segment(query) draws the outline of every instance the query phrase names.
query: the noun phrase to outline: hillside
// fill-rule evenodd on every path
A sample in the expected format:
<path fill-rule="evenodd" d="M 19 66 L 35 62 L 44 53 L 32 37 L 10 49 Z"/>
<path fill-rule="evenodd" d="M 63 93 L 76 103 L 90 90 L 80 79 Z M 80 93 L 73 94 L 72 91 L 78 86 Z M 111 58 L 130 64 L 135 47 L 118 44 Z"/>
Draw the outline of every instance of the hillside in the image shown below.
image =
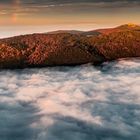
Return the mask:
<path fill-rule="evenodd" d="M 92 31 L 95 32 L 95 31 L 100 33 L 101 34 L 109 34 L 115 32 L 128 31 L 140 31 L 140 26 L 133 24 L 126 24 L 113 28 L 103 29 L 99 29 Z"/>
<path fill-rule="evenodd" d="M 102 34 L 106 34 L 106 35 L 114 32 L 129 31 L 140 31 L 140 26 L 138 25 L 134 25 L 136 24 L 128 23 L 130 24 L 126 24 L 113 28 L 99 29 L 89 31 L 85 31 L 71 30 L 60 30 L 46 33 L 49 34 L 53 34 L 64 33 L 77 34 L 85 36 L 97 36 Z"/>
<path fill-rule="evenodd" d="M 103 54 L 106 60 L 114 60 L 119 58 L 134 57 L 140 57 L 140 31 L 121 31 L 119 32 L 114 32 L 109 34 L 101 35 L 95 38 L 96 37 L 91 37 L 90 39 L 90 43 L 98 50 L 99 50 L 101 54 Z"/>
<path fill-rule="evenodd" d="M 103 33 L 99 35 L 89 36 L 78 34 L 65 33 L 43 34 L 36 34 L 20 36 L 3 39 L 0 40 L 0 68 L 15 68 L 36 67 L 50 66 L 65 65 L 74 65 L 88 63 L 98 64 L 107 61 L 114 60 L 119 58 L 132 57 L 140 57 L 140 35 L 139 26 L 127 27 L 123 25 L 115 28 L 109 33 Z M 110 30 L 109 28 L 105 30 Z"/>
<path fill-rule="evenodd" d="M 84 37 L 78 35 L 66 34 L 53 34 L 49 35 L 45 34 L 34 34 L 32 35 L 28 35 L 9 38 L 0 40 L 0 67 L 2 68 L 27 67 L 32 66 L 30 67 L 39 66 L 44 66 L 49 65 L 47 66 L 62 65 L 71 65 L 82 64 L 95 61 L 100 61 L 100 56 L 96 57 L 96 51 L 95 53 L 94 51 L 95 55 L 88 51 L 90 46 L 88 39 Z"/>
<path fill-rule="evenodd" d="M 76 34 L 80 34 L 84 33 L 84 31 L 72 30 L 56 30 L 58 31 L 47 32 L 47 34 L 58 34 L 63 33 Z"/>
<path fill-rule="evenodd" d="M 97 36 L 101 34 L 101 33 L 95 30 L 91 31 L 85 31 L 71 30 L 59 30 L 57 31 L 47 32 L 47 34 L 63 34 L 61 33 L 65 34 L 63 33 L 68 34 L 66 33 L 79 35 L 86 36 Z"/>

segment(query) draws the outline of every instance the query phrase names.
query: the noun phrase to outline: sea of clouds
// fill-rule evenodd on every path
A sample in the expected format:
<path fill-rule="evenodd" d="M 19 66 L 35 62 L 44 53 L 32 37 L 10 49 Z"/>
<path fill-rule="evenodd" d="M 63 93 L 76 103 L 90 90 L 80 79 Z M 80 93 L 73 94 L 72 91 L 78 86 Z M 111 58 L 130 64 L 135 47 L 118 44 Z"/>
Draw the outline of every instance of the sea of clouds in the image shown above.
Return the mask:
<path fill-rule="evenodd" d="M 0 140 L 139 140 L 140 138 L 140 66 L 140 59 L 127 59 L 106 63 L 95 67 L 90 64 L 72 67 L 56 67 L 37 69 L 11 70 L 1 70 L 0 73 Z"/>

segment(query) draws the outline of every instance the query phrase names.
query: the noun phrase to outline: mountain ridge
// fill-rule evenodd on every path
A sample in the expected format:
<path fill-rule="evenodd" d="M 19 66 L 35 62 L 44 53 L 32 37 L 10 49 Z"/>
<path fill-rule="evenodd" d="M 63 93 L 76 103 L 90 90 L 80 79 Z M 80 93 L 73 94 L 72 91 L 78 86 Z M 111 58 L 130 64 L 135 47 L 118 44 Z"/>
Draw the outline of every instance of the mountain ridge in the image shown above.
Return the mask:
<path fill-rule="evenodd" d="M 11 69 L 15 68 L 38 67 L 52 66 L 65 65 L 76 65 L 88 63 L 93 63 L 94 65 L 102 63 L 106 61 L 110 61 L 115 60 L 120 58 L 135 57 L 140 57 L 140 31 L 135 29 L 137 26 L 126 29 L 127 25 L 124 27 L 124 25 L 111 29 L 104 29 L 103 33 L 96 35 L 92 35 L 80 33 L 76 34 L 68 33 L 63 32 L 63 33 L 46 34 L 46 33 L 42 34 L 38 34 L 24 35 L 8 38 L 0 39 L 0 68 L 5 69 L 9 68 Z"/>
<path fill-rule="evenodd" d="M 140 26 L 136 24 L 130 23 L 126 24 L 125 24 L 112 28 L 106 28 L 98 29 L 87 31 L 73 30 L 59 30 L 46 33 L 48 34 L 63 33 L 79 34 L 82 35 L 93 35 L 108 34 L 114 32 L 118 32 L 124 30 L 140 30 Z"/>

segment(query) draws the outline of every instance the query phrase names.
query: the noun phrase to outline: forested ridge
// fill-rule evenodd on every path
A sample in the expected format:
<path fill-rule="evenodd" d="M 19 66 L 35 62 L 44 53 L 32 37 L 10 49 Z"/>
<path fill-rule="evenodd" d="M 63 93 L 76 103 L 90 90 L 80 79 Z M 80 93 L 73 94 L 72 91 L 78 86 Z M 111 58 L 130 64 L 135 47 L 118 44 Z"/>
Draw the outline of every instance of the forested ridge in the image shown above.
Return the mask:
<path fill-rule="evenodd" d="M 90 63 L 97 64 L 106 61 L 114 60 L 119 58 L 134 57 L 140 57 L 140 30 L 139 26 L 123 25 L 113 29 L 109 29 L 99 30 L 89 32 L 93 32 L 92 35 L 85 33 L 81 32 L 74 34 L 74 33 L 60 32 L 48 34 L 47 33 L 41 34 L 35 34 L 18 36 L 4 39 L 0 39 L 0 68 L 14 68 L 37 67 L 47 66 L 68 65 L 75 65 L 79 64 Z M 99 31 L 101 32 L 98 35 L 93 33 Z"/>

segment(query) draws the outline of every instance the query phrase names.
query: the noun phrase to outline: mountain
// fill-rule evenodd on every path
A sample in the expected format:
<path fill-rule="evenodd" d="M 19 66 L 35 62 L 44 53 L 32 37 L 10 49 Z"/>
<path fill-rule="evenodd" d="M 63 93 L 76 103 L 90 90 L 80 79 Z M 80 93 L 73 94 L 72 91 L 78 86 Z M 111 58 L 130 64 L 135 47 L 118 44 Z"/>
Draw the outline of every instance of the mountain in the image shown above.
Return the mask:
<path fill-rule="evenodd" d="M 115 32 L 128 31 L 138 31 L 136 30 L 140 31 L 140 26 L 133 24 L 128 23 L 130 24 L 125 24 L 117 27 L 115 28 L 102 29 L 94 30 L 93 32 L 97 31 L 98 32 L 101 34 L 109 34 Z"/>
<path fill-rule="evenodd" d="M 96 36 L 100 34 L 102 34 L 97 31 L 85 31 L 71 30 L 59 30 L 57 31 L 48 32 L 47 34 L 60 34 L 65 33 L 74 34 L 86 36 Z"/>
<path fill-rule="evenodd" d="M 128 23 L 130 24 L 125 24 L 117 27 L 117 29 L 124 30 L 140 30 L 140 26 L 132 23 Z"/>
<path fill-rule="evenodd" d="M 90 38 L 90 42 L 91 46 L 93 46 L 106 58 L 104 59 L 108 61 L 112 60 L 115 60 L 119 58 L 136 57 L 140 57 L 140 31 L 128 30 L 123 30 L 125 31 L 113 32 L 109 34 L 104 34 L 97 37 L 92 37 Z"/>
<path fill-rule="evenodd" d="M 129 23 L 127 24 L 125 24 L 114 28 L 100 29 L 93 30 L 89 31 L 84 31 L 70 30 L 60 30 L 46 33 L 48 34 L 52 34 L 63 33 L 78 34 L 88 36 L 97 36 L 103 34 L 109 34 L 113 32 L 129 31 L 133 30 L 131 31 L 140 31 L 140 26 L 135 24 Z"/>
<path fill-rule="evenodd" d="M 108 61 L 115 60 L 119 58 L 134 57 L 140 57 L 140 33 L 139 26 L 122 25 L 118 27 L 110 29 L 98 30 L 92 32 L 95 35 L 91 35 L 92 31 L 88 34 L 81 32 L 75 34 L 73 33 L 66 33 L 58 32 L 51 34 L 37 34 L 25 35 L 14 37 L 4 39 L 0 39 L 0 68 L 14 68 L 37 67 L 51 66 L 64 65 L 74 65 L 88 63 L 99 64 L 103 62 Z M 102 33 L 96 35 L 94 33 L 97 31 Z"/>
<path fill-rule="evenodd" d="M 80 34 L 84 33 L 84 31 L 72 30 L 56 30 L 58 31 L 47 32 L 47 34 L 54 34 L 65 33 L 76 34 Z"/>

